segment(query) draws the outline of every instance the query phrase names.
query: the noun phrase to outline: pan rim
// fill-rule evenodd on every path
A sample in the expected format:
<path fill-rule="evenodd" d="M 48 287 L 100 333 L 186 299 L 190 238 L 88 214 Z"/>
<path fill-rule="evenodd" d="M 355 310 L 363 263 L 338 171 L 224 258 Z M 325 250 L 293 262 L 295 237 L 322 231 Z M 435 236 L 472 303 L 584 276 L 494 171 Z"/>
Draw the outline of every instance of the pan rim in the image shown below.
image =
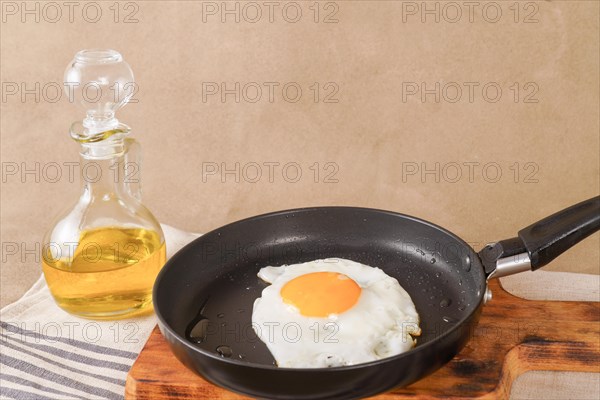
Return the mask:
<path fill-rule="evenodd" d="M 476 251 L 464 240 L 452 232 L 438 225 L 417 217 L 393 211 L 365 207 L 345 206 L 312 206 L 282 210 L 256 215 L 232 222 L 214 229 L 193 240 L 175 253 L 165 264 L 157 276 L 153 289 L 153 296 L 154 310 L 162 333 L 163 329 L 167 331 L 169 335 L 182 345 L 194 352 L 220 362 L 236 366 L 271 371 L 277 371 L 293 373 L 301 373 L 346 371 L 375 366 L 385 363 L 399 360 L 410 355 L 415 352 L 432 346 L 454 333 L 454 328 L 449 330 L 432 340 L 420 346 L 416 346 L 409 350 L 393 356 L 363 363 L 343 366 L 320 368 L 297 368 L 281 367 L 221 357 L 214 353 L 195 346 L 184 338 L 167 324 L 163 316 L 156 305 L 157 296 L 159 284 L 168 270 L 167 266 L 174 261 L 176 256 L 207 236 L 215 233 L 232 225 L 286 214 L 316 211 L 339 210 L 343 209 L 372 212 L 380 214 L 385 214 L 410 220 L 438 229 L 463 245 L 472 252 L 475 257 L 470 258 L 476 260 L 485 277 L 483 266 Z M 485 295 L 485 290 L 479 290 L 477 305 L 464 317 L 454 323 L 455 327 L 460 326 L 475 315 L 482 306 Z"/>

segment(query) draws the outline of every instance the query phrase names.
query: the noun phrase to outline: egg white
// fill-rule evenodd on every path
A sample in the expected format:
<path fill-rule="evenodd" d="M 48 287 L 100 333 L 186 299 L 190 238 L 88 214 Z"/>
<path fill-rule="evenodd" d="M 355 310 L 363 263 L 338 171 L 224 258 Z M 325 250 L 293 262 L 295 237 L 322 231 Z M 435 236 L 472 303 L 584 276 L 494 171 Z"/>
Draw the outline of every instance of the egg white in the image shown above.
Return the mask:
<path fill-rule="evenodd" d="M 420 336 L 419 316 L 409 295 L 400 285 L 396 279 L 387 275 L 382 270 L 345 259 L 332 258 L 297 264 L 262 268 L 257 276 L 271 285 L 263 290 L 261 297 L 255 300 L 252 316 L 252 325 L 259 338 L 265 343 L 280 367 L 293 368 L 316 368 L 352 365 L 372 361 L 402 353 L 411 349 L 417 343 L 413 336 Z M 280 295 L 281 288 L 292 279 L 312 272 L 335 272 L 343 274 L 354 280 L 361 288 L 360 297 L 354 306 L 341 314 L 332 314 L 325 318 L 303 316 L 295 306 L 285 303 Z"/>

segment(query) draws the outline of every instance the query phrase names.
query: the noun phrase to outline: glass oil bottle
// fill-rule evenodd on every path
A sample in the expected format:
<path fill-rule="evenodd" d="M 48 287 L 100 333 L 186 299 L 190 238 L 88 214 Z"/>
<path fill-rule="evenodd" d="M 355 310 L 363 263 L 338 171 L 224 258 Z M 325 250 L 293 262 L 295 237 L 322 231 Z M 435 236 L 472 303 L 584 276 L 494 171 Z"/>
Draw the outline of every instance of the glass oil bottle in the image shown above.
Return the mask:
<path fill-rule="evenodd" d="M 58 306 L 72 314 L 91 319 L 114 319 L 144 314 L 152 312 L 152 290 L 155 279 L 166 260 L 165 239 L 159 223 L 141 201 L 140 164 L 140 145 L 128 136 L 131 129 L 115 119 L 115 111 L 127 103 L 134 93 L 133 73 L 120 54 L 113 50 L 84 50 L 77 53 L 65 72 L 65 89 L 70 100 L 83 106 L 86 111 L 85 119 L 71 125 L 71 136 L 80 146 L 80 174 L 83 185 L 82 193 L 75 205 L 62 215 L 44 237 L 42 249 L 42 268 L 48 286 Z"/>

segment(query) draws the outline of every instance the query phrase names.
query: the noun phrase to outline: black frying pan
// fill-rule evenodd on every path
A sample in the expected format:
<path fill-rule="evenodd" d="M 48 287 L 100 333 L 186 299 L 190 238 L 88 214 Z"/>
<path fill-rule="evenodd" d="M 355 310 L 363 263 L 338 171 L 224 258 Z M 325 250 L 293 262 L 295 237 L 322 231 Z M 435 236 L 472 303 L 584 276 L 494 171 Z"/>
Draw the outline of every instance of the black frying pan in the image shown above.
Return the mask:
<path fill-rule="evenodd" d="M 466 343 L 485 302 L 491 296 L 487 290 L 487 279 L 544 266 L 564 251 L 600 228 L 600 197 L 596 197 L 559 212 L 520 231 L 517 237 L 488 245 L 478 253 L 462 240 L 447 230 L 420 219 L 387 211 L 348 207 L 320 207 L 284 211 L 249 218 L 212 231 L 190 243 L 171 258 L 159 274 L 154 289 L 154 300 L 160 328 L 175 355 L 189 368 L 216 384 L 233 391 L 260 398 L 295 399 L 338 399 L 359 398 L 377 394 L 399 386 L 405 386 L 435 371 L 455 356 Z M 303 262 L 328 257 L 341 257 L 383 269 L 389 275 L 396 278 L 411 296 L 419 314 L 423 333 L 414 349 L 396 356 L 358 365 L 323 369 L 302 369 L 278 368 L 266 347 L 256 336 L 251 326 L 252 305 L 266 285 L 256 276 L 260 267 Z"/>

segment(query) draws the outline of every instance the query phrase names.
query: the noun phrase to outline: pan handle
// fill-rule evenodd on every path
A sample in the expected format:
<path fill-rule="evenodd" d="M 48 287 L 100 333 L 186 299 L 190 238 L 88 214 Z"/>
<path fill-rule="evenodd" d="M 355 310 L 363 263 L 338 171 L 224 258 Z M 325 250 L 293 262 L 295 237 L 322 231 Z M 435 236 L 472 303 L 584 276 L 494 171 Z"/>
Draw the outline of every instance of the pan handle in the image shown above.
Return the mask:
<path fill-rule="evenodd" d="M 495 278 L 529 270 L 535 270 L 546 265 L 573 246 L 600 229 L 600 196 L 598 196 L 569 207 L 545 218 L 519 231 L 517 237 L 486 245 L 479 253 L 489 279 Z"/>

